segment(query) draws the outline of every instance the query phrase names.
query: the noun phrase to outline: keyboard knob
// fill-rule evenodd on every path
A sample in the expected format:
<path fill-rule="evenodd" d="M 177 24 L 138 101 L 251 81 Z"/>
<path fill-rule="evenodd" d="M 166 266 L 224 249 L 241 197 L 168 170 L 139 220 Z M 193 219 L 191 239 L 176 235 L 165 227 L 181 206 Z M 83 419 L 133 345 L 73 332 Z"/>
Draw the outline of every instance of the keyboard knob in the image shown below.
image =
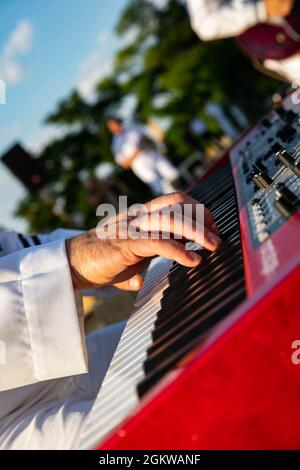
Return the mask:
<path fill-rule="evenodd" d="M 267 189 L 273 182 L 272 178 L 265 173 L 263 172 L 257 172 L 259 173 L 255 173 L 253 177 L 253 182 L 261 189 Z"/>
<path fill-rule="evenodd" d="M 300 202 L 298 196 L 291 190 L 282 183 L 278 183 L 276 187 L 277 187 L 276 196 L 277 194 L 278 198 L 283 197 L 291 204 L 295 206 L 298 206 L 299 202 Z"/>
<path fill-rule="evenodd" d="M 276 157 L 287 167 L 294 165 L 295 161 L 294 157 L 288 152 L 284 149 L 276 153 Z"/>
<path fill-rule="evenodd" d="M 281 196 L 275 202 L 275 207 L 281 215 L 285 217 L 286 218 L 288 218 L 294 214 L 295 210 L 295 206 L 288 201 L 285 197 Z"/>
<path fill-rule="evenodd" d="M 290 168 L 295 175 L 297 175 L 300 179 L 300 164 L 298 163 L 294 165 Z"/>
<path fill-rule="evenodd" d="M 283 149 L 283 150 L 280 151 L 276 153 L 276 156 L 283 164 L 285 166 L 288 168 L 299 177 L 300 177 L 300 165 L 299 163 L 295 163 L 295 159 L 290 153 Z"/>

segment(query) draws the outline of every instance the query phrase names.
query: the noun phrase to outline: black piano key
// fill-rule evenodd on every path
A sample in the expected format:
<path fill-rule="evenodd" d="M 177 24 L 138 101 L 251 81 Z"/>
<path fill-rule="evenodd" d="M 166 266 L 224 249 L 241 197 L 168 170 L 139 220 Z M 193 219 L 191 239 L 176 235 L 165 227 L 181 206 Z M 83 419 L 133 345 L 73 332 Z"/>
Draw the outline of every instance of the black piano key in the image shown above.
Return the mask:
<path fill-rule="evenodd" d="M 163 298 L 161 302 L 162 309 L 167 304 L 171 304 L 167 298 L 172 291 L 174 296 L 178 295 L 182 295 L 183 289 L 186 295 L 193 288 L 195 283 L 198 283 L 202 276 L 204 281 L 207 274 L 212 275 L 217 272 L 220 266 L 224 266 L 227 262 L 228 265 L 236 259 L 241 259 L 242 253 L 240 244 L 236 242 L 231 246 L 226 242 L 221 249 L 207 257 L 205 261 L 192 270 L 186 271 L 179 269 L 171 273 L 169 280 L 170 286 L 165 290 Z M 177 308 L 175 304 L 173 308 Z"/>
<path fill-rule="evenodd" d="M 211 192 L 215 191 L 215 194 L 221 196 L 222 192 L 228 187 L 232 187 L 232 176 L 225 171 L 222 171 L 220 168 L 214 175 L 214 184 L 212 185 L 208 178 L 201 181 L 201 183 L 194 188 L 192 192 L 193 197 L 198 197 L 202 198 Z"/>
<path fill-rule="evenodd" d="M 165 291 L 161 308 L 157 315 L 157 319 L 155 325 L 158 327 L 166 322 L 170 318 L 177 313 L 182 306 L 186 307 L 202 292 L 208 289 L 212 289 L 215 282 L 224 279 L 224 277 L 230 275 L 230 271 L 226 265 L 222 265 L 222 263 L 218 263 L 212 271 L 204 277 L 202 276 L 193 278 L 193 284 L 184 290 L 181 289 L 180 283 L 176 283 L 178 287 L 174 289 L 173 285 Z M 238 258 L 234 263 L 233 267 L 240 268 L 241 262 Z M 183 291 L 185 295 L 182 295 Z"/>
<path fill-rule="evenodd" d="M 229 200 L 224 202 L 220 208 L 220 210 L 211 211 L 212 214 L 217 224 L 225 226 L 230 223 L 229 222 L 230 217 L 232 217 L 233 213 L 236 217 L 236 210 L 234 202 L 236 202 L 234 200 L 230 199 Z"/>
<path fill-rule="evenodd" d="M 206 178 L 192 191 L 191 196 L 209 208 L 221 232 L 223 243 L 217 252 L 211 253 L 206 250 L 199 250 L 203 260 L 200 265 L 195 268 L 186 268 L 174 263 L 168 276 L 169 280 L 169 287 L 164 291 L 160 310 L 157 315 L 153 333 L 153 341 L 147 352 L 147 358 L 144 364 L 146 375 L 137 388 L 140 397 L 148 390 L 187 353 L 204 339 L 213 326 L 237 307 L 246 296 L 239 226 L 239 217 L 235 191 L 229 163 L 223 165 L 217 170 Z"/>
<path fill-rule="evenodd" d="M 230 227 L 230 234 L 227 225 L 233 220 L 235 220 L 235 226 L 237 229 L 238 225 L 238 224 L 234 215 L 231 215 L 229 219 L 228 218 L 228 213 L 225 221 L 221 220 L 219 225 L 220 225 L 221 230 L 223 228 L 224 235 L 223 238 L 224 240 L 233 238 L 235 237 L 235 233 L 232 229 L 232 227 Z M 148 281 L 147 279 L 148 284 L 150 284 L 149 290 L 153 289 L 155 285 L 155 280 L 158 275 L 158 273 L 153 274 L 153 275 L 148 277 Z M 175 265 L 170 272 L 175 271 L 176 271 L 179 265 L 175 263 Z M 203 256 L 203 252 L 201 252 L 202 257 Z M 153 278 L 153 282 L 151 283 L 152 278 Z M 157 284 L 160 281 L 156 281 Z M 190 269 L 188 268 L 183 268 L 186 269 Z M 224 211 L 226 208 L 225 206 Z M 205 252 L 204 255 L 205 257 Z"/>
<path fill-rule="evenodd" d="M 188 300 L 190 295 L 194 295 L 196 289 L 201 288 L 209 283 L 213 282 L 213 280 L 220 276 L 220 273 L 224 273 L 229 270 L 228 266 L 224 262 L 220 262 L 219 258 L 214 258 L 213 262 L 205 264 L 201 270 L 192 275 L 186 274 L 185 278 L 180 283 L 180 279 L 173 282 L 171 284 L 164 292 L 164 296 L 161 302 L 161 308 L 167 307 L 173 304 L 175 311 L 180 305 L 178 302 L 184 302 Z M 237 255 L 235 261 L 240 259 Z M 184 292 L 184 297 L 182 296 L 182 292 Z"/>
<path fill-rule="evenodd" d="M 210 207 L 210 210 L 213 210 L 217 208 L 221 205 L 226 201 L 234 197 L 236 197 L 234 189 L 235 188 L 230 187 L 222 189 L 222 194 L 221 196 L 213 190 L 210 194 L 204 195 L 201 201 L 204 205 L 205 204 Z"/>
<path fill-rule="evenodd" d="M 195 292 L 195 288 L 201 284 L 206 284 L 209 280 L 218 275 L 221 270 L 229 269 L 228 265 L 230 261 L 235 262 L 240 259 L 240 264 L 242 264 L 241 257 L 241 251 L 232 250 L 228 251 L 225 258 L 220 261 L 220 256 L 212 258 L 212 261 L 205 263 L 202 267 L 201 264 L 197 272 L 192 275 L 186 274 L 186 278 L 181 280 L 177 278 L 174 280 L 170 278 L 170 286 L 165 290 L 161 305 L 162 309 L 166 305 L 173 304 L 176 310 L 178 306 L 175 302 L 182 300 L 182 293 L 184 290 L 184 300 L 187 300 L 190 291 Z M 229 262 L 226 264 L 226 259 Z"/>
<path fill-rule="evenodd" d="M 162 306 L 170 300 L 166 298 L 171 291 L 177 292 L 185 288 L 192 288 L 191 283 L 200 276 L 205 274 L 208 270 L 214 271 L 220 264 L 220 256 L 223 255 L 224 257 L 222 260 L 223 264 L 227 257 L 231 257 L 231 259 L 235 256 L 240 256 L 241 252 L 240 244 L 235 235 L 232 239 L 232 242 L 226 242 L 220 247 L 218 251 L 211 253 L 207 251 L 200 251 L 203 259 L 200 265 L 195 268 L 187 268 L 175 263 L 175 267 L 171 271 L 169 276 L 171 285 L 165 291 L 164 296 L 161 302 Z"/>
<path fill-rule="evenodd" d="M 233 188 L 228 188 L 221 192 L 222 193 L 221 197 L 213 191 L 212 192 L 212 193 L 203 197 L 200 202 L 204 204 L 209 207 L 211 211 L 215 210 L 226 201 L 230 200 L 231 198 L 235 197 L 235 193 Z"/>
<path fill-rule="evenodd" d="M 177 352 L 170 355 L 167 360 L 161 362 L 160 366 L 147 375 L 138 385 L 137 390 L 139 397 L 142 398 L 145 393 L 151 389 L 151 387 L 171 369 L 188 353 L 196 347 L 205 337 L 205 332 L 192 341 L 181 348 Z"/>
<path fill-rule="evenodd" d="M 138 384 L 137 389 L 138 394 L 141 398 L 146 393 L 170 370 L 188 353 L 192 350 L 198 345 L 199 345 L 200 341 L 205 339 L 205 333 L 211 329 L 214 324 L 210 325 L 203 325 L 202 331 L 198 331 L 194 330 L 194 339 L 188 341 L 180 347 L 175 352 L 170 350 L 168 357 L 160 362 L 159 366 L 155 368 L 145 376 L 145 378 Z M 235 296 L 234 302 L 230 305 L 228 305 L 228 311 L 223 310 L 223 317 L 221 314 L 219 318 L 215 317 L 214 319 L 216 323 L 230 312 L 234 310 L 234 308 L 242 302 L 245 296 L 243 289 L 239 294 Z"/>
<path fill-rule="evenodd" d="M 180 333 L 185 328 L 189 328 L 191 324 L 196 321 L 198 317 L 205 315 L 210 308 L 218 307 L 218 302 L 220 302 L 224 299 L 226 295 L 230 295 L 232 291 L 230 286 L 224 288 L 224 284 L 219 280 L 211 291 L 211 296 L 209 296 L 209 292 L 203 293 L 198 296 L 185 307 L 179 309 L 178 314 L 169 320 L 168 324 L 157 328 L 156 336 L 152 344 L 147 353 L 149 358 L 155 355 L 169 344 L 169 340 L 175 341 L 176 335 Z M 242 273 L 242 269 L 238 269 L 235 274 L 235 279 L 230 280 L 229 276 L 224 276 L 224 282 L 232 281 L 232 285 L 237 286 L 240 284 L 240 277 Z"/>
<path fill-rule="evenodd" d="M 212 309 L 208 311 L 205 315 L 201 316 L 181 332 L 176 337 L 168 341 L 150 357 L 148 357 L 144 363 L 144 369 L 147 374 L 155 368 L 172 353 L 174 353 L 180 348 L 210 328 L 232 310 L 232 305 L 235 305 L 235 301 L 238 297 L 238 294 L 243 294 L 244 291 L 241 282 L 236 286 L 236 290 L 230 295 L 227 294 L 226 299 L 224 293 L 220 296 L 219 301 L 221 308 L 214 302 Z M 241 287 L 238 289 L 238 285 Z"/>
<path fill-rule="evenodd" d="M 178 298 L 176 299 L 170 298 L 170 305 L 176 305 L 176 308 L 170 308 L 166 307 L 167 314 L 162 315 L 158 312 L 155 324 L 155 329 L 152 333 L 153 339 L 159 338 L 165 330 L 168 331 L 171 327 L 173 322 L 179 322 L 181 317 L 185 315 L 185 311 L 192 308 L 193 304 L 201 300 L 205 301 L 206 297 L 209 297 L 217 292 L 218 288 L 222 289 L 222 287 L 226 281 L 233 280 L 236 271 L 242 272 L 240 260 L 237 260 L 233 266 L 231 271 L 225 265 L 205 280 L 201 280 L 188 295 L 186 293 L 182 299 Z"/>
<path fill-rule="evenodd" d="M 222 195 L 222 202 L 215 193 L 210 194 L 212 195 L 207 195 L 201 199 L 197 197 L 195 198 L 196 200 L 210 208 L 211 211 L 217 210 L 219 206 L 226 202 L 235 197 L 235 194 L 233 189 L 227 189 Z"/>
<path fill-rule="evenodd" d="M 202 262 L 194 268 L 188 268 L 181 265 L 175 262 L 173 267 L 177 269 L 171 269 L 169 276 L 170 280 L 172 275 L 172 283 L 176 282 L 177 279 L 184 280 L 184 276 L 188 275 L 191 280 L 193 276 L 198 273 L 203 269 L 206 269 L 207 264 L 211 264 L 216 262 L 223 256 L 226 258 L 229 253 L 239 249 L 240 247 L 240 240 L 235 236 L 234 238 L 229 240 L 225 240 L 220 247 L 216 251 L 212 252 L 205 250 L 195 250 L 200 254 L 202 258 Z"/>

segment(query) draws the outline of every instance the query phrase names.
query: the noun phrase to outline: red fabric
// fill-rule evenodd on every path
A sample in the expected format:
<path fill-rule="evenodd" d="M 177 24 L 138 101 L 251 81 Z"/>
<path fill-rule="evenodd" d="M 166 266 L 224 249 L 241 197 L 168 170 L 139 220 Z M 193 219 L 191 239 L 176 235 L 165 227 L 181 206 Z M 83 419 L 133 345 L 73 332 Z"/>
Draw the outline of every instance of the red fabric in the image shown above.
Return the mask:
<path fill-rule="evenodd" d="M 241 34 L 237 40 L 240 47 L 248 54 L 260 60 L 270 59 L 281 60 L 288 58 L 300 50 L 300 40 L 296 40 L 295 37 L 289 35 L 288 29 L 284 29 L 283 27 L 267 23 L 261 23 L 250 28 L 242 34 Z M 287 17 L 286 20 L 294 31 L 300 33 L 300 2 L 296 2 L 292 14 Z M 285 38 L 283 42 L 278 41 L 278 35 Z"/>

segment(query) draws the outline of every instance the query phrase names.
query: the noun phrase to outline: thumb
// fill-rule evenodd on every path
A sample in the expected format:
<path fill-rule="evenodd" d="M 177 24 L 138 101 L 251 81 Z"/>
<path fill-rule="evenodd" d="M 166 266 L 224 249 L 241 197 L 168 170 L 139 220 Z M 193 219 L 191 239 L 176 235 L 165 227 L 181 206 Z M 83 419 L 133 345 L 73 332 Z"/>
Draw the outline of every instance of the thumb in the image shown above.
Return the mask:
<path fill-rule="evenodd" d="M 134 276 L 127 280 L 119 283 L 114 284 L 115 287 L 121 290 L 132 291 L 137 291 L 141 288 L 143 281 L 143 279 L 141 275 L 139 274 L 135 274 Z"/>

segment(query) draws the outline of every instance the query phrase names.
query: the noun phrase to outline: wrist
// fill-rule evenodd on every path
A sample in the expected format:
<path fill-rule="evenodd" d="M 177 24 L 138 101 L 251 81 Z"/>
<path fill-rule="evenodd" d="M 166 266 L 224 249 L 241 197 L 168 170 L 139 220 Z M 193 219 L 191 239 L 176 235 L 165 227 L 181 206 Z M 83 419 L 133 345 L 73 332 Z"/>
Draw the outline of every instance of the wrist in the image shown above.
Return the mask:
<path fill-rule="evenodd" d="M 76 240 L 77 236 L 76 238 L 66 239 L 65 242 L 67 256 L 70 269 L 71 276 L 73 285 L 75 289 L 80 290 L 88 287 L 87 284 L 86 280 L 80 275 L 80 271 L 79 271 L 76 253 L 77 252 L 76 247 L 77 242 Z"/>

